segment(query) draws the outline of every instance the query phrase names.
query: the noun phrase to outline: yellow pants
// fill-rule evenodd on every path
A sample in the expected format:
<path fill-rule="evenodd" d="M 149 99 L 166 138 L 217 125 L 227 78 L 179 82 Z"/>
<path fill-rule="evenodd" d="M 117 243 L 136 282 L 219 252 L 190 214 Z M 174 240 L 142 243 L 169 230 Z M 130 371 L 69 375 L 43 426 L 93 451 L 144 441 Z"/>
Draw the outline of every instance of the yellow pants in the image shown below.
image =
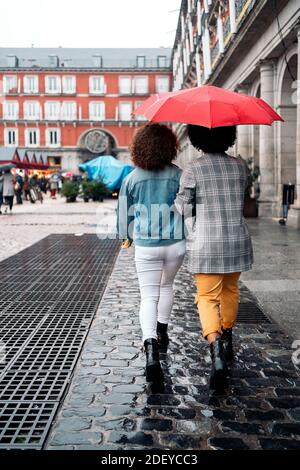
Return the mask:
<path fill-rule="evenodd" d="M 194 275 L 197 289 L 196 300 L 198 307 L 199 315 L 204 337 L 214 332 L 222 333 L 222 329 L 232 328 L 236 321 L 238 311 L 239 295 L 238 281 L 241 273 L 209 274 L 199 273 Z"/>

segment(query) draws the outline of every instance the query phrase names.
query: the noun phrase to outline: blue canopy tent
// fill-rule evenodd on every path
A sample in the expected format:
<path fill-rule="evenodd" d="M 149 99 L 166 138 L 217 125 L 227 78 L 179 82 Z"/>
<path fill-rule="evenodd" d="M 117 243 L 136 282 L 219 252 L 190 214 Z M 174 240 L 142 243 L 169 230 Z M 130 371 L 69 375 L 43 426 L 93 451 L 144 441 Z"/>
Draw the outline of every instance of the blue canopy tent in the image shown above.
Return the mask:
<path fill-rule="evenodd" d="M 118 160 L 112 156 L 108 155 L 98 157 L 83 164 L 79 165 L 80 170 L 87 172 L 89 178 L 95 180 L 100 180 L 112 191 L 120 189 L 122 183 L 124 179 L 134 168 L 132 165 L 122 163 Z"/>

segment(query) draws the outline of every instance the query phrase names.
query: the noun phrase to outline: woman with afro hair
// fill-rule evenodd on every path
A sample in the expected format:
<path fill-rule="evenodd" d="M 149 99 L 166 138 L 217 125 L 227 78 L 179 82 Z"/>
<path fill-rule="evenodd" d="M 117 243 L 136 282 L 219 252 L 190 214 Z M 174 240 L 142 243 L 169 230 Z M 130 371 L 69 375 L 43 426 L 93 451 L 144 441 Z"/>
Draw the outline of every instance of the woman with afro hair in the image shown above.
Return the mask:
<path fill-rule="evenodd" d="M 181 170 L 171 162 L 177 157 L 178 143 L 176 136 L 168 126 L 155 123 L 146 125 L 137 131 L 131 145 L 131 156 L 136 168 L 124 180 L 119 194 L 118 209 L 118 229 L 119 237 L 127 240 L 127 247 L 133 240 L 135 244 L 135 260 L 141 295 L 140 314 L 139 314 L 146 357 L 146 381 L 151 382 L 163 382 L 163 374 L 159 359 L 159 350 L 166 350 L 169 340 L 167 330 L 173 303 L 173 282 L 185 256 L 185 242 L 183 218 L 175 209 L 174 201 L 179 190 Z"/>

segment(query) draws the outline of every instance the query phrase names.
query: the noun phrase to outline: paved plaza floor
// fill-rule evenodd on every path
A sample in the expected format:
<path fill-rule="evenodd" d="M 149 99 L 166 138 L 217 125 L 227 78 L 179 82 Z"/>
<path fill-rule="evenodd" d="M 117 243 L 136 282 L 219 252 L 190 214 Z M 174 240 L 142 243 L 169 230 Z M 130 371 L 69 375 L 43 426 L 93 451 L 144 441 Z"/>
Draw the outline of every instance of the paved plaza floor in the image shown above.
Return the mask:
<path fill-rule="evenodd" d="M 298 356 L 295 340 L 300 339 L 299 299 L 300 295 L 300 233 L 289 226 L 283 227 L 276 221 L 262 219 L 248 221 L 254 242 L 255 264 L 251 272 L 243 274 L 241 306 L 255 305 L 262 308 L 269 319 L 269 323 L 239 323 L 235 331 L 237 359 L 232 369 L 227 392 L 221 396 L 209 393 L 207 385 L 210 366 L 207 345 L 201 338 L 198 317 L 194 302 L 194 286 L 184 265 L 176 278 L 175 300 L 170 331 L 171 342 L 168 353 L 161 358 L 166 379 L 165 389 L 153 390 L 145 383 L 144 364 L 138 318 L 139 295 L 134 263 L 134 248 L 120 251 L 77 363 L 66 388 L 45 443 L 47 449 L 295 449 L 300 449 L 300 376 L 297 364 Z M 4 260 L 51 234 L 68 234 L 96 233 L 97 227 L 114 226 L 116 201 L 108 200 L 101 204 L 80 202 L 67 205 L 63 199 L 52 200 L 46 199 L 43 205 L 26 203 L 16 207 L 12 216 L 0 216 L 1 237 L 0 248 L 0 260 Z M 55 265 L 60 271 L 64 268 L 57 261 Z"/>

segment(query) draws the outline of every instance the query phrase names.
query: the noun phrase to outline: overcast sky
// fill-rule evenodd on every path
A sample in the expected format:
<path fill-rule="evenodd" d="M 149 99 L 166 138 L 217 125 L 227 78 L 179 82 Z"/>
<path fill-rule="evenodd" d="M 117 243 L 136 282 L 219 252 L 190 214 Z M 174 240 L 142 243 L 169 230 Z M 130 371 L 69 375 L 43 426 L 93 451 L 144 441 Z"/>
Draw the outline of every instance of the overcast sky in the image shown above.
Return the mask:
<path fill-rule="evenodd" d="M 181 0 L 31 0 L 12 0 L 1 3 L 0 47 L 59 47 L 167 47 L 172 47 L 173 45 L 178 18 Z"/>

